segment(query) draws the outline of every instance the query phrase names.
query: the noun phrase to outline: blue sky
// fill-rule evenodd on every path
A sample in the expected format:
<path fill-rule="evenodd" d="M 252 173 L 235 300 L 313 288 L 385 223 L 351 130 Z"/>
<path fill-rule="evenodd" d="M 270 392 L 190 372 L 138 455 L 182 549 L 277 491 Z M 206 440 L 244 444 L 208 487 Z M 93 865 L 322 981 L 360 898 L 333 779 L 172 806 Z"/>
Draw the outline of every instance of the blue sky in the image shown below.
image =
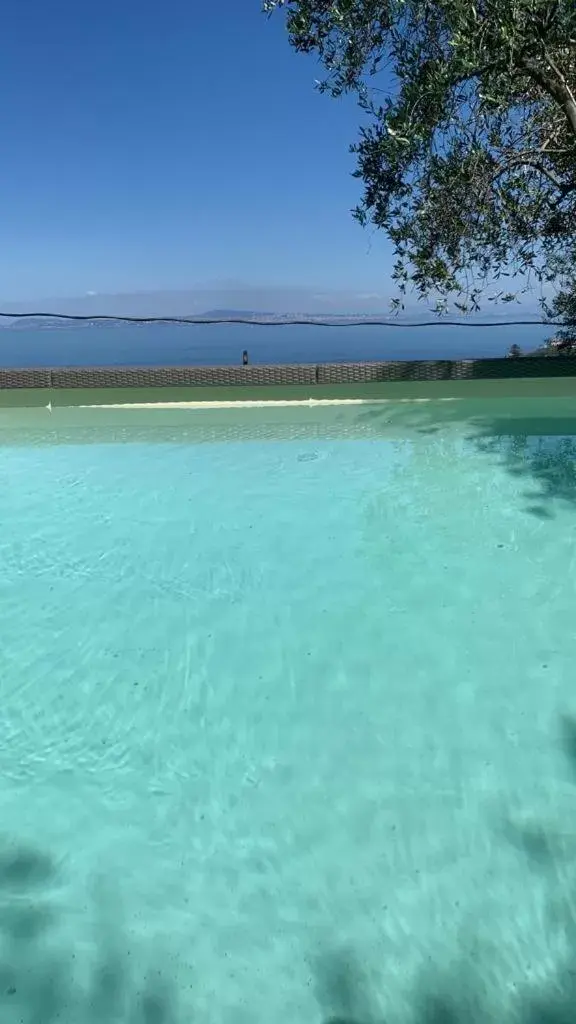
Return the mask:
<path fill-rule="evenodd" d="M 360 228 L 348 212 L 360 195 L 360 184 L 351 177 L 355 159 L 347 151 L 357 132 L 359 112 L 351 100 L 335 101 L 314 91 L 316 65 L 289 48 L 281 15 L 268 20 L 260 13 L 260 0 L 154 0 L 104 0 L 86 5 L 71 0 L 4 0 L 0 49 L 0 106 L 3 144 L 0 183 L 0 299 L 9 301 L 109 292 L 188 288 L 229 279 L 250 285 L 312 285 L 316 288 L 348 288 L 389 295 L 390 252 L 386 240 Z"/>

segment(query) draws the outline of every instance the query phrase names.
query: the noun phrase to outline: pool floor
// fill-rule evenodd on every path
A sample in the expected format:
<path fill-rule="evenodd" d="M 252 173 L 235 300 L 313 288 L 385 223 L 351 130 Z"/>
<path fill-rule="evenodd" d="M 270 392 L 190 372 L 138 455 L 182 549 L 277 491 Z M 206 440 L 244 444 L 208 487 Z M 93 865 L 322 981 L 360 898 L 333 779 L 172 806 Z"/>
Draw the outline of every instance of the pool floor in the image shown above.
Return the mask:
<path fill-rule="evenodd" d="M 128 1022 L 132 1024 L 391 1024 L 486 1024 L 490 1021 L 565 1024 L 576 1006 L 576 592 L 576 404 L 529 401 L 508 412 L 439 404 L 300 410 L 183 410 L 169 421 L 148 410 L 136 422 L 30 413 L 30 421 L 7 412 L 0 428 L 0 1017 L 2 1024 Z"/>

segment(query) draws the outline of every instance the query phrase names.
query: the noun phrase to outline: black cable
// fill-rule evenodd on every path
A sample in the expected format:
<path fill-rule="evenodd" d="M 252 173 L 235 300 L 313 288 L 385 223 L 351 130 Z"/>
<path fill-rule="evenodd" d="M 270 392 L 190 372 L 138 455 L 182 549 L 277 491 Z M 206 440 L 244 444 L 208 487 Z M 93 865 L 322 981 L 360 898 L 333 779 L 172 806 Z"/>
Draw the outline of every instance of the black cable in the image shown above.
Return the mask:
<path fill-rule="evenodd" d="M 44 318 L 83 322 L 102 321 L 114 321 L 130 323 L 164 323 L 185 324 L 199 326 L 225 324 L 248 325 L 269 327 L 292 326 L 315 326 L 339 328 L 368 326 L 379 327 L 413 328 L 443 326 L 468 327 L 484 327 L 497 328 L 513 326 L 551 326 L 563 328 L 570 326 L 561 322 L 550 320 L 529 321 L 525 320 L 481 322 L 437 320 L 408 323 L 396 320 L 389 321 L 364 319 L 356 321 L 352 320 L 344 322 L 313 319 L 253 320 L 242 318 L 195 318 L 170 316 L 164 317 L 155 316 L 147 317 L 104 314 L 98 315 L 89 315 L 37 312 L 23 313 L 0 312 L 0 318 L 24 319 L 29 318 Z"/>

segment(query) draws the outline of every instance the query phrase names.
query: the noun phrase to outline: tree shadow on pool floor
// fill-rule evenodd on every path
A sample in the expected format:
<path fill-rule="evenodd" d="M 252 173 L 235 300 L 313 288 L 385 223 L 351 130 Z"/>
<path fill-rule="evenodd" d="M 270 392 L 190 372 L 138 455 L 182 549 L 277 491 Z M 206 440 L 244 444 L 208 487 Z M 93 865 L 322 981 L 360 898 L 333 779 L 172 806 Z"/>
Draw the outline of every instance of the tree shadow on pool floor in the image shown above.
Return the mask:
<path fill-rule="evenodd" d="M 491 455 L 506 472 L 516 479 L 526 483 L 524 511 L 542 520 L 553 520 L 560 506 L 576 509 L 576 436 L 558 435 L 551 424 L 543 423 L 537 428 L 544 432 L 538 435 L 531 433 L 509 433 L 510 425 L 504 422 L 492 424 L 489 431 L 485 428 L 469 438 L 481 453 Z M 570 422 L 570 428 L 576 432 L 576 420 Z"/>
<path fill-rule="evenodd" d="M 58 890 L 61 880 L 58 868 L 48 855 L 32 846 L 4 839 L 0 844 L 0 1024 L 122 1024 L 181 1024 L 190 1019 L 179 1012 L 176 992 L 168 977 L 155 962 L 142 977 L 132 972 L 119 934 L 110 916 L 103 928 L 97 921 L 95 951 L 87 978 L 79 979 L 77 949 L 69 946 L 59 929 L 64 917 L 58 901 Z"/>
<path fill-rule="evenodd" d="M 42 851 L 7 839 L 0 844 L 0 1024 L 192 1024 L 192 1020 L 202 1024 L 202 1016 L 183 1012 L 176 986 L 165 970 L 160 970 L 161 952 L 144 976 L 133 972 L 125 955 L 119 926 L 98 928 L 95 956 L 86 981 L 79 981 L 75 969 L 76 951 L 66 945 L 58 934 L 60 873 L 56 864 Z M 319 1012 L 316 1018 L 294 1024 L 400 1024 L 400 1020 L 415 1024 L 576 1024 L 576 879 L 570 892 L 549 901 L 555 927 L 564 940 L 565 954 L 547 985 L 515 994 L 511 1014 L 498 1015 L 498 991 L 488 992 L 477 963 L 463 951 L 448 972 L 434 968 L 433 954 L 429 969 L 415 982 L 411 1002 L 413 1012 L 386 1018 L 381 1011 L 380 992 L 385 982 L 385 973 L 377 979 L 368 976 L 353 951 L 339 948 L 328 950 L 313 963 L 314 990 Z M 537 824 L 526 828 L 506 821 L 500 837 L 527 858 L 533 870 L 553 877 L 559 856 L 565 859 L 568 851 L 559 848 L 555 833 Z M 560 745 L 573 779 L 576 783 L 576 719 L 565 715 L 561 720 Z M 567 855 L 576 860 L 576 842 Z M 242 1022 L 251 1021 L 248 1013 L 242 1009 Z M 253 1024 L 274 1024 L 254 1019 Z"/>
<path fill-rule="evenodd" d="M 573 1024 L 576 1020 L 576 942 L 574 939 L 565 963 L 559 965 L 554 978 L 542 992 L 518 996 L 510 1012 L 499 1013 L 496 1007 L 498 993 L 486 994 L 483 986 L 468 964 L 457 965 L 447 973 L 428 971 L 425 978 L 416 984 L 411 1001 L 412 1012 L 400 1018 L 412 1024 L 520 1024 Z M 397 1015 L 387 1017 L 378 1010 L 378 999 L 375 991 L 357 970 L 354 960 L 337 954 L 330 968 L 335 982 L 332 988 L 319 999 L 320 1017 L 321 1024 L 393 1024 L 400 1019 Z"/>
<path fill-rule="evenodd" d="M 390 433 L 390 427 L 396 424 L 398 437 L 404 431 L 408 437 L 441 438 L 452 426 L 461 427 L 467 440 L 478 453 L 490 457 L 511 476 L 526 483 L 523 511 L 542 520 L 553 520 L 560 505 L 576 509 L 576 415 L 523 417 L 513 414 L 513 405 L 510 415 L 492 416 L 488 414 L 489 403 L 477 399 L 465 402 L 399 403 L 361 408 L 356 417 L 358 423 L 372 426 L 376 432 L 381 431 L 383 437 Z"/>
<path fill-rule="evenodd" d="M 411 999 L 412 1012 L 404 1017 L 411 1024 L 576 1024 L 576 832 L 573 836 L 559 825 L 559 832 L 539 823 L 526 827 L 505 821 L 501 830 L 501 838 L 528 859 L 529 866 L 541 876 L 547 874 L 551 884 L 548 902 L 548 914 L 556 932 L 564 941 L 565 952 L 548 982 L 535 990 L 532 986 L 514 994 L 509 1012 L 499 1012 L 497 1006 L 502 992 L 488 990 L 480 972 L 480 965 L 464 953 L 447 972 L 435 969 L 432 956 L 430 968 L 416 981 Z M 315 988 L 322 1024 L 396 1024 L 397 1017 L 386 1017 L 380 1009 L 379 995 L 386 976 L 372 979 L 365 974 L 353 953 L 340 949 L 327 954 L 314 964 Z M 560 746 L 574 783 L 576 783 L 576 718 L 566 715 L 560 718 Z M 573 876 L 570 889 L 559 898 L 553 886 L 559 867 L 565 868 L 567 863 L 572 866 Z"/>
<path fill-rule="evenodd" d="M 57 923 L 58 911 L 49 896 L 56 877 L 55 867 L 45 855 L 28 847 L 10 845 L 0 853 L 0 1021 L 4 1024 L 194 1024 L 202 1024 L 202 1015 L 183 1013 L 176 988 L 168 976 L 155 968 L 144 977 L 133 976 L 114 936 L 101 937 L 87 983 L 81 984 L 74 975 L 75 952 L 50 941 L 50 933 Z M 417 982 L 412 993 L 412 1013 L 386 1017 L 381 1012 L 379 993 L 385 978 L 371 979 L 365 974 L 358 959 L 350 951 L 338 949 L 327 952 L 313 964 L 318 1012 L 308 1024 L 400 1024 L 479 1024 L 513 1024 L 573 1024 L 576 1020 L 576 921 L 567 900 L 562 923 L 568 940 L 568 952 L 549 985 L 539 993 L 517 997 L 516 1013 L 500 1017 L 468 959 L 463 956 L 448 973 L 434 969 L 433 964 Z M 252 1024 L 272 1024 L 255 1018 Z M 245 1009 L 240 1019 L 250 1021 Z"/>
<path fill-rule="evenodd" d="M 317 969 L 316 990 L 322 1024 L 390 1024 L 400 1018 L 385 1016 L 379 1008 L 380 1001 L 375 991 L 376 987 L 363 973 L 353 955 L 340 951 L 325 956 Z M 487 1024 L 495 1019 L 488 1012 L 481 997 L 475 993 L 476 986 L 472 978 L 456 971 L 447 979 L 433 973 L 416 986 L 412 999 L 413 1011 L 411 1015 L 402 1018 L 413 1024 Z"/>

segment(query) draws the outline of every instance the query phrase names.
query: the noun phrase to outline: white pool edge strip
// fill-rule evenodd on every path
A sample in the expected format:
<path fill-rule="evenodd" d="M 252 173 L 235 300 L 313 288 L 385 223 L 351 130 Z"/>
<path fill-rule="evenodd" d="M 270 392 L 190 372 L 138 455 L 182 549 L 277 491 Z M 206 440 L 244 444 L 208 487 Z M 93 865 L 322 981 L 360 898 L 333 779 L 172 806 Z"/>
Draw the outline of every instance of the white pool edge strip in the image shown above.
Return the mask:
<path fill-rule="evenodd" d="M 57 408 L 110 409 L 223 409 L 283 407 L 281 408 L 299 407 L 345 406 L 364 405 L 386 405 L 404 403 L 454 402 L 462 399 L 454 397 L 431 398 L 423 397 L 406 398 L 375 399 L 369 398 L 348 399 L 264 400 L 239 400 L 172 402 L 110 403 L 84 404 L 71 406 L 47 406 L 51 411 Z"/>

